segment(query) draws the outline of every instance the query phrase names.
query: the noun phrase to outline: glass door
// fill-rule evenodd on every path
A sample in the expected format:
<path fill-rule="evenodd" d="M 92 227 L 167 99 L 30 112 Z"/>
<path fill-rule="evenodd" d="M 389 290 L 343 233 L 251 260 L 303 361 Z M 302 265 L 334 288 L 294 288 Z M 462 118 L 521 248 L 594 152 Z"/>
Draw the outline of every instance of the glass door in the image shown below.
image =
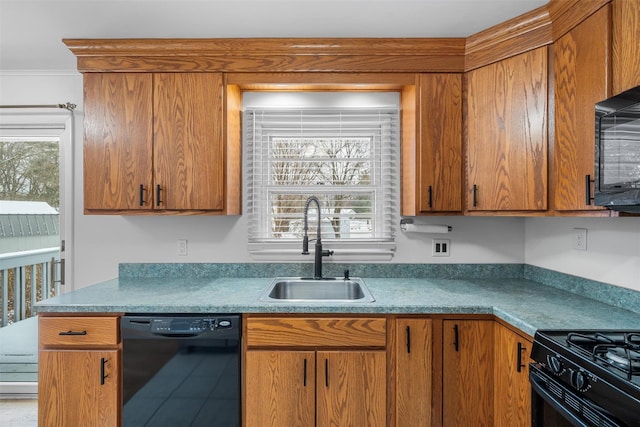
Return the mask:
<path fill-rule="evenodd" d="M 71 152 L 72 119 L 68 113 L 48 115 L 11 116 L 3 114 L 0 118 L 0 395 L 35 395 L 37 391 L 38 358 L 37 331 L 37 319 L 34 305 L 39 301 L 56 295 L 63 291 L 64 263 L 60 261 L 67 256 L 64 234 L 65 226 L 64 213 L 72 210 L 65 208 L 65 187 L 70 186 L 70 171 L 65 171 L 64 164 L 70 164 Z"/>

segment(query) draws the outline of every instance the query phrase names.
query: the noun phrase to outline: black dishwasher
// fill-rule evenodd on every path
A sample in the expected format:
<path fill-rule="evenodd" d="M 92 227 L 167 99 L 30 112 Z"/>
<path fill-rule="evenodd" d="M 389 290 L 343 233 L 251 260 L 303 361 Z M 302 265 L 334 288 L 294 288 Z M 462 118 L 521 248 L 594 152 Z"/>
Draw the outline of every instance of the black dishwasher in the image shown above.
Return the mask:
<path fill-rule="evenodd" d="M 121 321 L 121 330 L 123 346 L 123 423 L 124 427 L 202 426 L 215 427 L 232 427 L 240 425 L 240 316 L 217 314 L 168 314 L 151 315 L 126 314 Z"/>

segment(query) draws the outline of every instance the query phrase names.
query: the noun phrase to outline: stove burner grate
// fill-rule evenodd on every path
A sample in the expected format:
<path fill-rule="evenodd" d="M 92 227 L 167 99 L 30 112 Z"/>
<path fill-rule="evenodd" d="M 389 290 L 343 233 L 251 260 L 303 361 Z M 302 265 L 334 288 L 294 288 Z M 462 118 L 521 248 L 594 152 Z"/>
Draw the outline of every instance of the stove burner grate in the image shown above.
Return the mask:
<path fill-rule="evenodd" d="M 594 357 L 603 361 L 627 374 L 630 381 L 632 376 L 640 374 L 640 352 L 627 347 L 614 346 L 616 347 L 605 346 L 605 348 L 599 348 L 603 346 L 597 346 L 594 349 Z"/>
<path fill-rule="evenodd" d="M 614 368 L 621 372 L 631 381 L 633 376 L 640 374 L 640 333 L 626 333 L 609 335 L 601 333 L 586 334 L 578 333 L 568 333 L 566 340 L 567 346 L 580 350 L 580 352 L 590 355 L 593 360 Z"/>

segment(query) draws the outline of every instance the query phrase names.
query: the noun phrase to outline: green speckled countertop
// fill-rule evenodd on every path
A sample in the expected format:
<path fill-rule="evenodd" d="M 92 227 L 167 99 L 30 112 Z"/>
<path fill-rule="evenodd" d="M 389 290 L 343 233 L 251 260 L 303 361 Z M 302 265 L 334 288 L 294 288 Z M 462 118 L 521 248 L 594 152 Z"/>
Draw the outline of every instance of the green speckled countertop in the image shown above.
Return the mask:
<path fill-rule="evenodd" d="M 260 277 L 174 277 L 170 274 L 153 277 L 137 277 L 127 273 L 124 277 L 104 282 L 37 303 L 37 312 L 66 312 L 193 313 L 375 313 L 384 314 L 492 314 L 531 335 L 538 329 L 640 329 L 640 313 L 602 301 L 585 297 L 580 294 L 522 277 L 474 278 L 406 278 L 357 276 L 363 278 L 376 300 L 372 303 L 323 303 L 263 302 L 258 299 L 269 285 L 273 276 Z"/>

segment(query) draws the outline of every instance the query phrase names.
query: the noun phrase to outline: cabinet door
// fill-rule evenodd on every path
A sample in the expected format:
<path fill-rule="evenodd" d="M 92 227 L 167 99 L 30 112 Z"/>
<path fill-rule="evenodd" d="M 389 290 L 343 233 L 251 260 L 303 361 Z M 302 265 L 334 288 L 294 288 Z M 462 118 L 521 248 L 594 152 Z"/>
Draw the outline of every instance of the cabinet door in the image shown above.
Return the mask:
<path fill-rule="evenodd" d="M 119 376 L 120 356 L 119 350 L 98 351 L 86 350 L 41 350 L 39 358 L 38 411 L 38 426 L 43 427 L 72 426 L 119 426 L 120 412 L 120 380 Z"/>
<path fill-rule="evenodd" d="M 612 81 L 613 87 L 612 94 L 618 94 L 634 87 L 640 85 L 640 2 L 629 0 L 614 0 L 612 3 L 613 7 L 612 56 Z"/>
<path fill-rule="evenodd" d="M 318 351 L 317 356 L 318 363 L 317 376 L 317 426 L 353 426 L 382 427 L 387 425 L 386 414 L 386 377 L 386 353 L 382 351 Z"/>
<path fill-rule="evenodd" d="M 547 104 L 547 47 L 542 47 L 472 71 L 467 74 L 467 104 L 466 115 L 468 168 L 467 173 L 467 209 L 471 211 L 532 211 L 547 210 L 547 122 L 546 118 Z"/>
<path fill-rule="evenodd" d="M 396 324 L 397 337 L 396 358 L 396 414 L 398 427 L 431 427 L 432 420 L 432 321 L 428 319 L 397 319 Z"/>
<path fill-rule="evenodd" d="M 270 351 L 252 350 L 246 352 L 245 363 L 245 388 L 244 399 L 245 410 L 244 423 L 245 427 L 264 426 L 278 427 L 287 426 L 313 427 L 315 423 L 315 353 L 311 351 Z"/>
<path fill-rule="evenodd" d="M 150 209 L 152 205 L 150 192 L 152 185 L 152 75 L 145 73 L 85 73 L 84 79 L 84 205 L 86 210 L 129 210 Z"/>
<path fill-rule="evenodd" d="M 469 426 L 493 426 L 493 320 L 444 320 L 443 328 L 443 425 L 464 427 Z"/>
<path fill-rule="evenodd" d="M 518 334 L 499 324 L 494 324 L 495 373 L 494 380 L 495 426 L 507 427 L 516 426 L 527 427 L 531 425 L 531 388 L 528 375 L 529 354 L 531 350 L 532 343 Z"/>
<path fill-rule="evenodd" d="M 418 150 L 418 195 L 419 211 L 423 213 L 432 212 L 458 212 L 462 209 L 462 74 L 435 74 L 420 74 L 419 79 L 419 112 L 418 133 L 419 137 Z"/>
<path fill-rule="evenodd" d="M 222 75 L 218 73 L 155 73 L 154 78 L 154 137 L 155 205 L 157 209 L 180 210 L 222 210 L 224 206 L 224 180 L 226 167 L 223 136 L 223 92 Z"/>
<path fill-rule="evenodd" d="M 560 211 L 601 210 L 606 209 L 587 204 L 587 190 L 592 195 L 591 185 L 584 179 L 588 174 L 593 178 L 595 168 L 594 149 L 595 141 L 594 104 L 608 96 L 609 62 L 610 5 L 606 5 L 553 44 L 553 63 L 554 77 L 553 81 L 555 120 L 553 148 L 553 168 L 554 172 L 553 195 L 554 209 Z"/>

